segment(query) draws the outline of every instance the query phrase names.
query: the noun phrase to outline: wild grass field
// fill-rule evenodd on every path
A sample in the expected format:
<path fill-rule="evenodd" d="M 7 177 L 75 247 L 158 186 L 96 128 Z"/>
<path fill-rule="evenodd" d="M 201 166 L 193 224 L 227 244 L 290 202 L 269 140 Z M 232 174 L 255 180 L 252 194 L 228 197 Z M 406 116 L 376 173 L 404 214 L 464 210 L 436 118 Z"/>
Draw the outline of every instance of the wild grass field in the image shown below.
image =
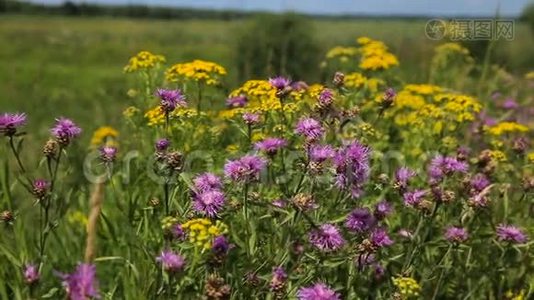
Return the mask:
<path fill-rule="evenodd" d="M 530 299 L 534 296 L 533 223 L 534 203 L 534 70 L 531 59 L 532 32 L 517 23 L 514 41 L 489 43 L 491 52 L 480 57 L 458 42 L 427 40 L 423 21 L 389 20 L 313 20 L 311 34 L 318 42 L 321 61 L 307 69 L 316 80 L 305 82 L 292 73 L 239 78 L 243 54 L 265 53 L 253 47 L 236 48 L 240 31 L 250 29 L 250 21 L 166 21 L 93 18 L 4 16 L 0 17 L 0 203 L 0 299 L 206 299 L 332 300 L 373 299 Z M 258 46 L 279 41 L 282 46 L 269 48 L 268 59 L 289 67 L 288 57 L 302 65 L 309 45 L 301 31 L 289 41 L 258 35 Z M 303 20 L 283 19 L 288 37 Z M 289 57 L 278 49 L 300 49 Z"/>

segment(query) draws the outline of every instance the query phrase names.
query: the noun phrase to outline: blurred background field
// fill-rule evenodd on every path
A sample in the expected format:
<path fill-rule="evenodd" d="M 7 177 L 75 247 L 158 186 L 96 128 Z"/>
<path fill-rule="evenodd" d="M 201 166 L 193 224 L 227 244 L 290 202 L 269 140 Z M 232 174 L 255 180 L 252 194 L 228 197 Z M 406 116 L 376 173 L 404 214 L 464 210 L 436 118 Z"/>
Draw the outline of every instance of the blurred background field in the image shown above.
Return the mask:
<path fill-rule="evenodd" d="M 240 52 L 236 46 L 240 32 L 251 26 L 252 18 L 239 18 L 231 20 L 195 19 L 177 20 L 134 19 L 105 17 L 92 17 L 0 15 L 0 111 L 24 111 L 30 115 L 29 127 L 35 136 L 45 136 L 52 121 L 49 116 L 66 116 L 76 119 L 89 132 L 99 126 L 106 124 L 115 125 L 122 110 L 130 104 L 127 94 L 129 76 L 123 73 L 123 67 L 131 56 L 142 50 L 164 55 L 167 59 L 167 65 L 198 59 L 215 61 L 226 67 L 229 73 L 226 83 L 230 89 L 240 85 L 237 69 Z M 408 82 L 425 82 L 428 78 L 427 70 L 435 47 L 439 42 L 428 39 L 424 34 L 426 19 L 354 19 L 314 18 L 309 23 L 309 29 L 318 46 L 321 58 L 331 48 L 337 45 L 353 45 L 358 36 L 367 36 L 384 41 L 398 57 L 400 61 L 399 74 Z M 534 49 L 533 35 L 527 24 L 516 22 L 514 41 L 502 41 L 497 44 L 492 60 L 513 74 L 522 74 L 534 68 L 534 57 L 530 51 L 524 49 Z M 309 78 L 320 79 L 320 74 L 309 74 Z M 85 139 L 91 138 L 87 133 Z"/>

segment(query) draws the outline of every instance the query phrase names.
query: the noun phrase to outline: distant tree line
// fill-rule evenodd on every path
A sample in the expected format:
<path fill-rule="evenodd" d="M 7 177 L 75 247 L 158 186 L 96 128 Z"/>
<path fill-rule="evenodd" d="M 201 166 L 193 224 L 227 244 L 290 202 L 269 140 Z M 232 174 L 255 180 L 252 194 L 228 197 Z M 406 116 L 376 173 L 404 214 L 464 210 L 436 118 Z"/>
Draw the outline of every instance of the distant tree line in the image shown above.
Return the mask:
<path fill-rule="evenodd" d="M 223 10 L 207 10 L 183 8 L 157 7 L 142 5 L 101 5 L 86 3 L 76 3 L 71 1 L 67 1 L 59 5 L 48 5 L 12 0 L 0 0 L 0 13 L 23 14 L 67 15 L 74 16 L 104 16 L 142 18 L 167 19 L 218 19 L 227 20 L 241 18 L 247 15 L 247 13 L 237 11 Z"/>

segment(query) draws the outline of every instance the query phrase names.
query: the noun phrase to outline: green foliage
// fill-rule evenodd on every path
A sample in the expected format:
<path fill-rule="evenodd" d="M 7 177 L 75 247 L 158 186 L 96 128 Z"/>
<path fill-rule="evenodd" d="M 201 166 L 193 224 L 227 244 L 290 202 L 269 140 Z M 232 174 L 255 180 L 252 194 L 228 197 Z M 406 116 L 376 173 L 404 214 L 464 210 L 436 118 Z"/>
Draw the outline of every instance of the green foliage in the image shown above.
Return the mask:
<path fill-rule="evenodd" d="M 291 14 L 283 15 L 260 15 L 243 31 L 239 33 L 236 44 L 236 63 L 238 68 L 240 81 L 246 78 L 265 78 L 270 76 L 291 74 L 293 79 L 313 81 L 318 79 L 316 72 L 321 54 L 316 39 L 313 34 L 315 30 L 313 25 L 305 17 Z"/>
<path fill-rule="evenodd" d="M 534 34 L 534 3 L 531 3 L 527 6 L 526 6 L 522 13 L 521 18 L 521 20 L 527 22 L 531 30 L 533 36 Z"/>

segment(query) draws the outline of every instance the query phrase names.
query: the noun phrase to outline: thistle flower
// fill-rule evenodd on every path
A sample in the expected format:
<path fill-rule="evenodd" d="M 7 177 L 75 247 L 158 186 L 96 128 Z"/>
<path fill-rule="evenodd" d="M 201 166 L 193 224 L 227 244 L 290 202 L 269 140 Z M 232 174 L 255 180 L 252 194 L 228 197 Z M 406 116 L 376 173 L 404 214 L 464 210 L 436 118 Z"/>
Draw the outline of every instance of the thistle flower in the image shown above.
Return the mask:
<path fill-rule="evenodd" d="M 201 174 L 196 177 L 193 179 L 193 183 L 195 188 L 195 192 L 200 193 L 201 193 L 214 190 L 218 190 L 222 188 L 222 182 L 220 178 L 214 174 L 212 173 L 207 172 L 202 174 Z"/>
<path fill-rule="evenodd" d="M 308 84 L 304 81 L 296 81 L 291 83 L 291 89 L 295 91 L 303 91 L 308 89 L 309 88 Z"/>
<path fill-rule="evenodd" d="M 251 126 L 254 125 L 258 124 L 260 121 L 260 115 L 256 113 L 245 112 L 242 116 L 243 119 L 246 124 Z"/>
<path fill-rule="evenodd" d="M 395 173 L 395 186 L 402 190 L 406 189 L 408 185 L 409 180 L 417 175 L 418 174 L 414 171 L 406 167 L 400 167 Z"/>
<path fill-rule="evenodd" d="M 393 209 L 390 203 L 384 200 L 379 202 L 375 205 L 374 215 L 376 219 L 381 220 L 383 219 L 391 213 Z"/>
<path fill-rule="evenodd" d="M 320 93 L 318 99 L 318 106 L 321 107 L 327 107 L 329 106 L 333 103 L 334 99 L 334 95 L 333 91 L 327 88 L 324 88 Z"/>
<path fill-rule="evenodd" d="M 229 108 L 233 108 L 244 107 L 247 103 L 247 99 L 245 96 L 241 95 L 238 96 L 232 97 L 231 97 L 226 100 L 226 106 Z"/>
<path fill-rule="evenodd" d="M 290 87 L 291 81 L 288 79 L 284 77 L 280 76 L 272 78 L 269 79 L 269 84 L 273 87 L 280 91 Z"/>
<path fill-rule="evenodd" d="M 267 138 L 262 141 L 255 144 L 255 148 L 256 150 L 265 151 L 268 155 L 272 156 L 276 154 L 278 150 L 286 146 L 287 146 L 287 141 L 283 139 L 279 138 Z"/>
<path fill-rule="evenodd" d="M 5 113 L 1 115 L 0 116 L 0 133 L 5 135 L 6 136 L 12 136 L 16 134 L 18 128 L 26 124 L 26 122 L 27 118 L 25 113 Z"/>
<path fill-rule="evenodd" d="M 392 88 L 387 88 L 383 95 L 381 105 L 381 109 L 380 113 L 381 113 L 390 107 L 393 103 L 396 96 L 396 93 L 394 89 Z"/>
<path fill-rule="evenodd" d="M 414 190 L 416 191 L 407 192 L 403 194 L 404 204 L 407 206 L 415 207 L 419 205 L 423 199 L 427 192 L 423 190 Z"/>
<path fill-rule="evenodd" d="M 344 84 L 345 74 L 341 72 L 335 72 L 334 76 L 332 81 L 335 86 L 338 87 L 338 88 L 343 86 Z"/>
<path fill-rule="evenodd" d="M 184 240 L 186 236 L 186 234 L 181 225 L 182 224 L 174 224 L 172 225 L 171 225 L 170 229 L 169 229 L 172 236 L 172 238 L 176 239 L 177 240 Z"/>
<path fill-rule="evenodd" d="M 85 300 L 89 298 L 98 298 L 98 283 L 96 277 L 96 268 L 93 264 L 82 263 L 77 266 L 75 270 L 72 274 L 63 274 L 59 276 L 63 279 L 63 285 L 67 292 L 69 299 L 74 300 Z"/>
<path fill-rule="evenodd" d="M 312 118 L 305 117 L 300 119 L 296 125 L 295 132 L 300 135 L 305 137 L 308 142 L 312 142 L 317 140 L 321 138 L 324 133 L 324 129 L 319 121 Z"/>
<path fill-rule="evenodd" d="M 32 191 L 34 195 L 35 195 L 37 199 L 43 199 L 46 195 L 48 192 L 50 185 L 50 184 L 47 180 L 43 179 L 37 179 L 33 181 L 32 186 Z"/>
<path fill-rule="evenodd" d="M 437 155 L 431 160 L 428 172 L 429 172 L 430 179 L 431 183 L 435 183 L 439 182 L 442 178 L 455 172 L 459 173 L 463 173 L 467 172 L 468 167 L 467 163 L 458 160 L 454 157 L 446 157 L 441 155 Z"/>
<path fill-rule="evenodd" d="M 335 291 L 325 284 L 320 282 L 311 286 L 300 288 L 297 293 L 298 300 L 340 300 L 341 298 L 339 294 L 335 292 Z"/>
<path fill-rule="evenodd" d="M 347 217 L 345 221 L 345 227 L 351 231 L 358 233 L 361 233 L 369 230 L 376 224 L 376 220 L 368 208 L 357 208 L 352 211 Z"/>
<path fill-rule="evenodd" d="M 469 184 L 469 189 L 471 192 L 471 194 L 476 194 L 482 191 L 488 186 L 490 185 L 490 183 L 489 179 L 485 175 L 481 173 L 478 173 L 470 179 Z"/>
<path fill-rule="evenodd" d="M 231 246 L 224 235 L 219 235 L 214 238 L 212 245 L 212 251 L 217 254 L 225 254 L 229 251 Z"/>
<path fill-rule="evenodd" d="M 387 233 L 387 231 L 383 228 L 376 228 L 371 232 L 370 237 L 370 239 L 374 246 L 379 248 L 392 245 L 394 243 L 393 242 Z"/>
<path fill-rule="evenodd" d="M 117 151 L 118 151 L 116 147 L 109 146 L 105 146 L 105 147 L 100 148 L 100 158 L 103 162 L 110 163 L 114 161 L 115 161 L 117 153 Z"/>
<path fill-rule="evenodd" d="M 185 97 L 180 90 L 157 89 L 156 96 L 160 98 L 160 106 L 164 113 L 168 114 L 173 111 L 178 107 L 185 107 L 188 105 L 185 101 Z"/>
<path fill-rule="evenodd" d="M 325 161 L 334 157 L 336 153 L 332 146 L 328 145 L 312 145 L 310 148 L 309 153 L 310 159 L 315 162 L 319 163 L 323 163 Z"/>
<path fill-rule="evenodd" d="M 464 228 L 451 226 L 446 229 L 445 233 L 445 237 L 449 242 L 454 243 L 461 243 L 467 240 L 468 238 L 468 234 L 466 229 Z"/>
<path fill-rule="evenodd" d="M 274 268 L 272 274 L 272 278 L 269 286 L 271 291 L 276 294 L 280 294 L 284 292 L 285 291 L 286 283 L 288 278 L 287 274 L 283 268 L 279 266 Z"/>
<path fill-rule="evenodd" d="M 225 164 L 224 169 L 225 176 L 235 181 L 242 182 L 248 182 L 253 181 L 259 179 L 260 172 L 264 169 L 266 165 L 266 161 L 258 156 L 252 155 L 248 155 L 240 158 L 240 159 L 229 161 Z"/>
<path fill-rule="evenodd" d="M 54 136 L 60 145 L 64 147 L 68 146 L 73 139 L 80 135 L 82 131 L 81 128 L 76 125 L 72 120 L 66 118 L 60 117 L 62 118 L 56 119 L 56 123 L 52 129 L 50 130 L 52 135 Z"/>
<path fill-rule="evenodd" d="M 523 230 L 513 225 L 501 224 L 500 223 L 497 227 L 496 232 L 498 240 L 503 241 L 519 244 L 525 243 L 528 239 L 526 234 L 523 231 Z"/>
<path fill-rule="evenodd" d="M 161 254 L 156 259 L 157 262 L 161 263 L 161 264 L 166 272 L 173 273 L 180 271 L 184 268 L 185 264 L 185 260 L 184 259 L 181 255 L 177 254 L 170 250 L 165 250 L 161 252 Z"/>
<path fill-rule="evenodd" d="M 166 138 L 163 138 L 156 141 L 155 146 L 156 151 L 161 152 L 163 152 L 167 150 L 170 145 L 170 141 Z"/>
<path fill-rule="evenodd" d="M 512 98 L 508 98 L 504 100 L 504 101 L 501 105 L 502 108 L 508 110 L 513 110 L 519 108 L 519 104 Z"/>
<path fill-rule="evenodd" d="M 334 225 L 330 224 L 323 224 L 317 229 L 313 229 L 309 234 L 309 242 L 319 250 L 323 252 L 328 252 L 337 250 L 344 246 L 345 241 L 340 233 L 338 228 Z"/>
<path fill-rule="evenodd" d="M 354 142 L 338 150 L 335 155 L 333 161 L 336 171 L 335 184 L 340 188 L 345 189 L 349 189 L 353 198 L 359 197 L 362 193 L 363 186 L 367 181 L 369 177 L 370 167 L 370 163 L 369 163 L 371 151 L 369 147 L 365 146 L 357 141 Z"/>
<path fill-rule="evenodd" d="M 26 264 L 24 268 L 23 273 L 26 284 L 31 285 L 32 285 L 38 282 L 40 277 L 39 271 L 37 265 L 33 264 Z"/>
<path fill-rule="evenodd" d="M 211 218 L 216 217 L 223 207 L 225 200 L 224 195 L 221 191 L 213 190 L 212 191 L 208 191 L 198 195 L 195 199 L 193 205 L 193 209 L 200 214 L 205 215 Z"/>

